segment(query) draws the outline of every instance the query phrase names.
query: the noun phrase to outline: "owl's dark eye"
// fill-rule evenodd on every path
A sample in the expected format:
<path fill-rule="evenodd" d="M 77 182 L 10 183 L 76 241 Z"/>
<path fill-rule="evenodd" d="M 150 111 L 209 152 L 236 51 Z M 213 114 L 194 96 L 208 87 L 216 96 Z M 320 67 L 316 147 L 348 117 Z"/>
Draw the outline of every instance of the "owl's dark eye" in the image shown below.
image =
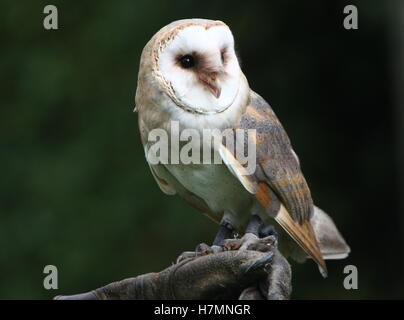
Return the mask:
<path fill-rule="evenodd" d="M 193 56 L 191 55 L 183 55 L 179 60 L 180 63 L 182 68 L 186 68 L 185 69 L 194 67 L 195 65 L 195 60 Z"/>
<path fill-rule="evenodd" d="M 223 64 L 225 61 L 225 52 L 223 49 L 221 52 L 221 60 Z"/>
<path fill-rule="evenodd" d="M 227 49 L 228 51 L 227 47 L 223 47 L 225 48 L 222 48 L 221 53 L 221 58 L 222 64 L 225 64 L 227 62 L 228 58 L 228 54 Z"/>

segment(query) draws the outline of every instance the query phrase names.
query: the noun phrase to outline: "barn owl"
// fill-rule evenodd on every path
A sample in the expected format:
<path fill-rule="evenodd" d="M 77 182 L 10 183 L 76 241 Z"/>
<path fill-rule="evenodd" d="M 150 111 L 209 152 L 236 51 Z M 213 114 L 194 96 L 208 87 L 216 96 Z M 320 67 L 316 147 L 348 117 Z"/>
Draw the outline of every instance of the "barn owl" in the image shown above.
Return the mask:
<path fill-rule="evenodd" d="M 234 47 L 234 38 L 228 26 L 224 22 L 201 19 L 187 19 L 173 22 L 157 32 L 145 46 L 141 55 L 136 96 L 136 108 L 141 138 L 153 177 L 163 192 L 169 195 L 177 195 L 219 224 L 219 231 L 212 245 L 217 246 L 236 232 L 257 234 L 257 225 L 268 225 L 274 220 L 279 224 L 279 233 L 285 240 L 280 241 L 281 252 L 296 258 L 311 257 L 318 265 L 323 275 L 327 273 L 325 259 L 344 259 L 350 250 L 330 217 L 314 205 L 309 188 L 301 170 L 298 158 L 283 127 L 267 102 L 250 88 L 247 80 L 240 67 Z M 254 141 L 256 166 L 253 172 L 246 174 L 244 165 L 239 162 L 235 154 L 221 144 L 212 144 L 212 152 L 223 160 L 221 164 L 189 163 L 156 163 L 149 160 L 147 151 L 151 148 L 150 134 L 154 129 L 172 130 L 173 121 L 177 122 L 180 130 L 193 129 L 201 132 L 205 129 L 254 129 L 256 133 Z"/>

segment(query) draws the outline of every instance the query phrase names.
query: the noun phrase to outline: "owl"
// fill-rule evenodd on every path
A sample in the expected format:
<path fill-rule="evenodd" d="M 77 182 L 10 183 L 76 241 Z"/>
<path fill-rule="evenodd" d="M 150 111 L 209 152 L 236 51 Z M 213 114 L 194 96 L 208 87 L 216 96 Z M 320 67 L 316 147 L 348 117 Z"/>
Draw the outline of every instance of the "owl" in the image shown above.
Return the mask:
<path fill-rule="evenodd" d="M 218 246 L 235 233 L 251 233 L 257 235 L 262 227 L 276 221 L 281 253 L 301 260 L 309 256 L 317 263 L 323 276 L 327 273 L 325 259 L 341 259 L 346 257 L 350 250 L 331 218 L 325 212 L 314 206 L 309 187 L 301 170 L 299 160 L 283 127 L 269 104 L 250 88 L 246 77 L 241 70 L 234 46 L 234 38 L 228 26 L 224 22 L 201 19 L 187 19 L 173 22 L 159 30 L 145 46 L 141 55 L 136 96 L 136 108 L 141 138 L 152 175 L 163 192 L 169 195 L 178 195 L 184 200 L 219 224 L 219 230 L 212 245 Z M 192 129 L 201 133 L 205 130 L 254 130 L 255 169 L 247 174 L 244 166 L 238 159 L 234 151 L 221 144 L 211 144 L 212 154 L 221 158 L 222 163 L 186 163 L 170 161 L 157 163 L 148 158 L 148 152 L 153 145 L 149 135 L 156 129 L 172 132 L 174 122 L 179 130 Z M 173 141 L 168 141 L 169 146 L 174 146 Z"/>

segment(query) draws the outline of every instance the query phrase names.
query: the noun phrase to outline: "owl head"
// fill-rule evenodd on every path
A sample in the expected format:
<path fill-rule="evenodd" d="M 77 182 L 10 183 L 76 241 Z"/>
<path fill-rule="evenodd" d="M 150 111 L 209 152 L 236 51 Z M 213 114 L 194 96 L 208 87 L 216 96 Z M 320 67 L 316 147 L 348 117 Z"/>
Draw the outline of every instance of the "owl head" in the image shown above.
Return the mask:
<path fill-rule="evenodd" d="M 223 113 L 239 100 L 241 91 L 246 91 L 247 82 L 240 68 L 234 48 L 234 38 L 228 26 L 224 22 L 201 19 L 188 19 L 173 22 L 160 30 L 149 42 L 143 50 L 139 73 L 139 85 L 143 81 L 148 81 L 148 89 L 142 89 L 148 91 L 149 96 L 154 91 L 152 99 L 161 99 L 159 93 L 166 95 L 176 107 L 186 112 L 197 114 L 211 115 Z M 139 94 L 147 94 L 143 92 Z"/>

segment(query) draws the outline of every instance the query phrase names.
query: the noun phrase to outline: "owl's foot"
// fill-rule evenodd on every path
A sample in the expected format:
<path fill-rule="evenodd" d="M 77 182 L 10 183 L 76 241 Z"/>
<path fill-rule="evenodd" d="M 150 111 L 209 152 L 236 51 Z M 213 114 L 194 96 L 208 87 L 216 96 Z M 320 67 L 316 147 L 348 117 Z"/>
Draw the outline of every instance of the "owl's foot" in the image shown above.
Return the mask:
<path fill-rule="evenodd" d="M 277 235 L 275 230 L 273 226 L 265 226 L 259 216 L 253 215 L 246 229 L 244 236 L 240 239 L 230 239 L 224 241 L 224 246 L 229 250 L 256 250 L 261 251 L 267 247 L 273 246 L 277 246 Z"/>
<path fill-rule="evenodd" d="M 187 251 L 182 253 L 177 259 L 177 263 L 178 263 L 186 259 L 199 257 L 200 256 L 216 253 L 224 251 L 223 243 L 225 239 L 232 238 L 234 229 L 230 223 L 224 221 L 220 225 L 218 232 L 213 242 L 212 247 L 204 243 L 199 244 L 194 251 Z"/>
<path fill-rule="evenodd" d="M 224 241 L 225 250 L 249 250 L 265 252 L 270 251 L 275 247 L 277 247 L 277 237 L 273 235 L 270 235 L 263 238 L 260 238 L 256 235 L 252 233 L 246 233 L 242 238 L 238 239 L 228 239 Z"/>
<path fill-rule="evenodd" d="M 277 246 L 277 235 L 273 226 L 265 226 L 262 221 L 258 216 L 254 215 L 247 226 L 245 235 L 240 239 L 233 239 L 233 233 L 234 229 L 232 225 L 227 222 L 222 222 L 220 225 L 219 230 L 213 242 L 212 247 L 204 243 L 199 244 L 194 251 L 187 251 L 182 253 L 177 259 L 177 263 L 190 258 L 194 258 L 229 250 L 245 250 L 270 251 L 272 246 Z"/>
<path fill-rule="evenodd" d="M 224 249 L 222 246 L 214 245 L 210 246 L 204 243 L 200 243 L 202 244 L 198 244 L 195 250 L 196 251 L 186 251 L 181 254 L 177 259 L 176 263 L 178 263 L 182 261 L 190 258 L 194 258 L 210 254 L 218 253 L 224 251 Z"/>

